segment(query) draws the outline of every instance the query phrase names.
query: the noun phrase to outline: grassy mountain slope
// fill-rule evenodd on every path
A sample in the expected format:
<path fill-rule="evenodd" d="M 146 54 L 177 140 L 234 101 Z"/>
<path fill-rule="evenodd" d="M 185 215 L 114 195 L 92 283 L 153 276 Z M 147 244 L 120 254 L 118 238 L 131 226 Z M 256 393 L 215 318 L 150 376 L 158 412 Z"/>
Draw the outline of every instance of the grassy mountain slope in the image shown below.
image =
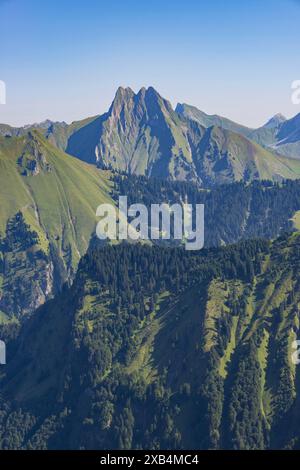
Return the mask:
<path fill-rule="evenodd" d="M 73 287 L 63 292 L 56 300 L 49 302 L 24 326 L 18 339 L 9 343 L 9 363 L 1 375 L 1 448 L 140 448 L 274 448 L 299 447 L 299 431 L 298 427 L 300 382 L 297 369 L 291 361 L 292 343 L 299 331 L 299 289 L 297 277 L 300 258 L 300 236 L 293 235 L 279 239 L 273 243 L 253 241 L 222 249 L 190 254 L 177 250 L 125 245 L 100 249 L 96 245 L 82 261 Z"/>
<path fill-rule="evenodd" d="M 36 131 L 30 131 L 27 135 L 16 138 L 0 137 L 0 192 L 1 196 L 0 219 L 0 232 L 4 237 L 7 223 L 20 210 L 30 230 L 37 232 L 38 236 L 38 246 L 55 264 L 54 268 L 60 272 L 62 280 L 75 269 L 80 258 L 86 250 L 96 223 L 95 211 L 98 205 L 105 201 L 109 201 L 109 185 L 104 173 L 93 166 L 88 165 L 67 155 L 53 146 L 40 134 Z"/>
<path fill-rule="evenodd" d="M 0 124 L 0 135 L 4 136 L 17 137 L 25 136 L 31 131 L 37 131 L 44 135 L 51 143 L 60 149 L 64 151 L 66 150 L 68 144 L 68 140 L 71 135 L 82 127 L 87 125 L 99 116 L 95 116 L 78 121 L 75 121 L 68 125 L 64 122 L 54 122 L 50 120 L 47 120 L 43 122 L 25 126 L 21 127 L 14 127 L 4 124 Z"/>
<path fill-rule="evenodd" d="M 240 134 L 247 137 L 253 132 L 253 129 L 247 127 L 234 122 L 224 117 L 216 115 L 209 115 L 195 107 L 184 103 L 178 103 L 175 110 L 177 113 L 188 119 L 198 122 L 202 127 L 208 128 L 214 126 L 220 127 L 227 130 Z"/>
<path fill-rule="evenodd" d="M 263 126 L 257 129 L 253 129 L 243 126 L 228 119 L 217 115 L 208 115 L 197 108 L 186 104 L 178 104 L 175 111 L 186 118 L 197 122 L 206 128 L 217 126 L 241 135 L 256 142 L 261 146 L 275 151 L 279 154 L 291 158 L 299 158 L 300 154 L 300 136 L 299 115 L 289 119 L 287 119 L 279 113 L 272 118 Z"/>
<path fill-rule="evenodd" d="M 86 249 L 95 223 L 95 211 L 98 204 L 109 199 L 107 195 L 109 188 L 107 181 L 101 172 L 93 167 L 73 159 L 69 156 L 59 151 L 37 133 L 31 133 L 27 136 L 16 139 L 0 139 L 1 191 L 0 226 L 3 233 L 8 219 L 21 209 L 28 217 L 28 221 L 32 223 L 33 228 L 44 231 L 51 242 L 56 243 L 58 248 L 61 249 L 61 243 L 70 244 L 73 252 L 75 262 Z M 24 168 L 19 160 L 26 155 L 30 161 L 45 159 L 44 167 L 38 162 L 37 174 L 34 174 L 35 170 L 28 169 L 30 163 Z"/>
<path fill-rule="evenodd" d="M 248 182 L 257 179 L 263 180 L 266 179 L 276 181 L 299 178 L 300 174 L 300 166 L 297 161 L 280 156 L 273 153 L 244 137 L 239 134 L 217 127 L 212 127 L 207 129 L 195 150 L 195 154 L 194 159 L 197 172 L 201 179 L 204 186 L 208 186 L 227 183 L 235 181 L 243 181 Z"/>

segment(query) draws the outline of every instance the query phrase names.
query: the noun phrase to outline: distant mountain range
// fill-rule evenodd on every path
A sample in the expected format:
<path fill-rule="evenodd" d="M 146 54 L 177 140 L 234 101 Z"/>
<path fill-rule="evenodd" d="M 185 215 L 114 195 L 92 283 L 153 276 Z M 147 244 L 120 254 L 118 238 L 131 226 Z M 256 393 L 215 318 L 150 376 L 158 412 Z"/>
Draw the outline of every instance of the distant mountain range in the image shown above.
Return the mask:
<path fill-rule="evenodd" d="M 293 158 L 300 158 L 300 113 L 291 119 L 287 119 L 280 113 L 274 116 L 264 125 L 257 129 L 253 129 L 243 126 L 228 119 L 217 115 L 208 115 L 192 106 L 184 104 L 178 104 L 176 108 L 177 113 L 187 118 L 195 121 L 205 127 L 217 126 L 222 128 L 242 135 L 264 147 L 274 151 L 278 154 Z"/>
<path fill-rule="evenodd" d="M 0 135 L 22 136 L 33 128 L 39 130 L 53 145 L 85 162 L 96 164 L 102 168 L 111 168 L 133 174 L 162 177 L 177 180 L 194 181 L 205 187 L 237 181 L 251 181 L 257 179 L 269 179 L 275 181 L 300 178 L 300 142 L 300 114 L 293 119 L 287 120 L 281 115 L 276 115 L 259 129 L 250 129 L 218 115 L 210 116 L 194 107 L 179 103 L 174 111 L 169 101 L 160 96 L 154 88 L 143 88 L 136 94 L 129 88 L 120 87 L 107 113 L 70 124 L 49 121 L 16 129 L 6 125 L 0 125 Z"/>

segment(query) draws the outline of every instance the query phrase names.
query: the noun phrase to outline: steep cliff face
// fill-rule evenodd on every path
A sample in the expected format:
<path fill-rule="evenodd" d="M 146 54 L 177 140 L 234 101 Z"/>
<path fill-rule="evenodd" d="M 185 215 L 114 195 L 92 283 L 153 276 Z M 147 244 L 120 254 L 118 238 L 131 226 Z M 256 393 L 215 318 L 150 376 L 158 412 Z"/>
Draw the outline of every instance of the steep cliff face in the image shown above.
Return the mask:
<path fill-rule="evenodd" d="M 5 316 L 10 318 L 14 317 L 18 319 L 30 314 L 47 300 L 54 292 L 53 267 L 53 263 L 48 251 L 45 252 L 37 233 L 31 230 L 29 226 L 25 222 L 22 213 L 18 213 L 8 221 L 5 238 L 1 240 L 1 253 L 0 276 L 1 280 L 0 299 L 0 309 Z"/>
<path fill-rule="evenodd" d="M 249 138 L 253 131 L 226 119 L 215 116 L 209 116 L 189 111 L 189 107 L 178 106 L 175 112 L 170 103 L 159 95 L 152 87 L 147 89 L 143 88 L 136 94 L 129 88 L 120 87 L 108 112 L 70 130 L 67 147 L 67 152 L 85 161 L 96 164 L 101 167 L 117 169 L 132 174 L 163 177 L 174 180 L 195 181 L 204 186 L 211 186 L 239 181 L 251 181 L 259 179 L 270 179 L 276 181 L 286 178 L 297 178 L 300 174 L 300 163 L 280 156 L 264 148 Z M 264 129 L 264 132 L 274 132 L 274 129 Z"/>
<path fill-rule="evenodd" d="M 176 179 L 196 179 L 195 171 L 192 164 L 191 152 L 186 137 L 186 129 L 180 118 L 174 111 L 170 103 L 164 99 L 151 87 L 147 89 L 143 88 L 136 94 L 129 88 L 120 87 L 108 112 L 71 136 L 68 143 L 67 152 L 86 161 L 93 161 L 101 166 L 111 167 L 131 173 L 140 174 L 154 175 Z M 87 142 L 85 149 L 81 144 L 82 141 Z M 94 143 L 93 150 L 91 150 L 89 143 Z"/>

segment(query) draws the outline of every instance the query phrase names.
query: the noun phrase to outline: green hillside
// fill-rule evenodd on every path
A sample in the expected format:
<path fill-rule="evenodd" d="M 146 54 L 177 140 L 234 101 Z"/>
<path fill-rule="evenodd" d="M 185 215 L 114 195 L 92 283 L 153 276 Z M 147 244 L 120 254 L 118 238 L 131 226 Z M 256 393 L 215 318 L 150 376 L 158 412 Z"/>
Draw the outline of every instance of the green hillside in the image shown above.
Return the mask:
<path fill-rule="evenodd" d="M 54 147 L 40 134 L 36 131 L 31 131 L 22 137 L 0 137 L 0 233 L 5 239 L 8 220 L 12 219 L 18 212 L 22 213 L 29 230 L 37 232 L 38 236 L 37 246 L 48 256 L 57 277 L 54 282 L 58 285 L 73 273 L 81 256 L 85 253 L 96 224 L 96 207 L 104 201 L 109 201 L 109 183 L 105 173 L 96 168 L 71 157 Z"/>
<path fill-rule="evenodd" d="M 282 179 L 297 179 L 300 175 L 300 168 L 299 161 L 279 156 L 260 146 L 256 143 L 239 134 L 217 127 L 212 127 L 206 130 L 198 145 L 195 149 L 194 162 L 199 176 L 204 187 L 212 186 L 218 184 L 226 184 L 236 181 L 242 181 L 249 182 L 255 180 L 265 180 L 282 181 Z"/>
<path fill-rule="evenodd" d="M 198 122 L 202 126 L 208 128 L 214 126 L 220 127 L 227 130 L 240 134 L 244 136 L 249 137 L 253 131 L 253 129 L 247 127 L 239 124 L 226 118 L 222 116 L 216 115 L 209 115 L 200 110 L 194 106 L 189 105 L 184 103 L 178 103 L 175 109 L 177 113 L 186 118 Z"/>

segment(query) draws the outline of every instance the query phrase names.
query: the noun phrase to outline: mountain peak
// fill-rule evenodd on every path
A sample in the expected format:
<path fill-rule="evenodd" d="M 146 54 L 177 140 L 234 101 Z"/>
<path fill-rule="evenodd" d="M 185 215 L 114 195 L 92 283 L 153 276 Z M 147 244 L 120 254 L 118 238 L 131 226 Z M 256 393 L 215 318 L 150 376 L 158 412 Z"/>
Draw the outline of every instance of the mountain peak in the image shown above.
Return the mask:
<path fill-rule="evenodd" d="M 262 127 L 267 128 L 273 128 L 277 127 L 281 124 L 286 121 L 286 117 L 282 114 L 281 113 L 277 113 Z"/>
<path fill-rule="evenodd" d="M 147 92 L 147 88 L 146 87 L 142 87 L 139 91 L 137 95 L 138 96 L 145 96 L 146 92 Z"/>
<path fill-rule="evenodd" d="M 146 89 L 146 93 L 149 95 L 153 95 L 160 96 L 158 92 L 156 91 L 154 87 L 150 86 Z"/>
<path fill-rule="evenodd" d="M 111 105 L 109 110 L 109 114 L 118 115 L 121 111 L 124 105 L 124 103 L 127 103 L 131 101 L 135 95 L 135 94 L 131 88 L 129 87 L 123 88 L 125 87 L 120 86 L 117 90 L 113 101 Z"/>
<path fill-rule="evenodd" d="M 184 103 L 177 103 L 175 108 L 175 112 L 178 114 L 184 115 L 185 107 L 188 106 Z"/>
<path fill-rule="evenodd" d="M 120 116 L 120 114 L 124 108 L 131 112 L 135 109 L 136 110 L 137 105 L 141 109 L 145 109 L 152 106 L 161 106 L 162 102 L 169 110 L 170 106 L 169 103 L 161 97 L 161 95 L 151 86 L 147 88 L 143 87 L 136 93 L 129 87 L 123 88 L 125 87 L 120 86 L 117 90 L 115 97 L 110 107 L 109 114 L 116 116 Z"/>
<path fill-rule="evenodd" d="M 114 100 L 131 98 L 135 97 L 153 96 L 161 97 L 159 93 L 156 91 L 154 87 L 150 86 L 148 88 L 144 87 L 143 87 L 136 93 L 129 87 L 125 87 L 119 86 L 116 93 Z"/>
<path fill-rule="evenodd" d="M 133 90 L 129 87 L 123 88 L 125 87 L 119 86 L 116 92 L 116 94 L 114 100 L 114 101 L 116 100 L 130 98 L 133 96 L 134 96 L 134 94 Z"/>

